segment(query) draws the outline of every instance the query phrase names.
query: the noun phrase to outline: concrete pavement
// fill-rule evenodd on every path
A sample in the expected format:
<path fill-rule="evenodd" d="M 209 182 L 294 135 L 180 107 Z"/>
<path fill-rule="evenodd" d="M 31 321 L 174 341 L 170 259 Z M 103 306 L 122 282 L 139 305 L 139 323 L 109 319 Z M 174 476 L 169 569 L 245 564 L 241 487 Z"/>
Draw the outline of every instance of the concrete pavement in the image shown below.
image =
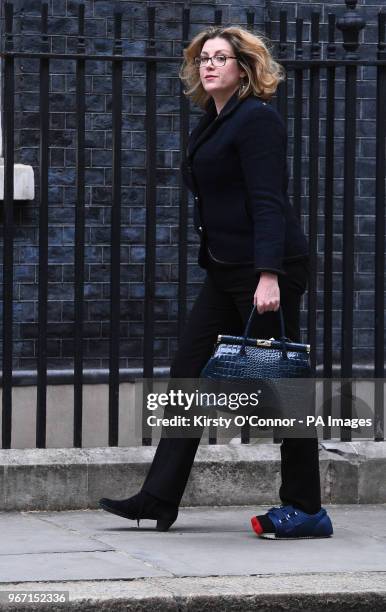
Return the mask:
<path fill-rule="evenodd" d="M 0 512 L 0 610 L 16 609 L 5 603 L 6 591 L 69 591 L 69 601 L 59 604 L 28 603 L 16 608 L 28 610 L 62 609 L 103 610 L 281 610 L 296 609 L 319 610 L 386 610 L 386 504 L 325 505 L 333 521 L 334 536 L 324 539 L 289 541 L 264 540 L 256 537 L 250 526 L 250 517 L 265 510 L 270 506 L 181 507 L 178 519 L 169 532 L 161 533 L 154 531 L 155 521 L 141 521 L 139 530 L 135 522 L 98 510 Z"/>

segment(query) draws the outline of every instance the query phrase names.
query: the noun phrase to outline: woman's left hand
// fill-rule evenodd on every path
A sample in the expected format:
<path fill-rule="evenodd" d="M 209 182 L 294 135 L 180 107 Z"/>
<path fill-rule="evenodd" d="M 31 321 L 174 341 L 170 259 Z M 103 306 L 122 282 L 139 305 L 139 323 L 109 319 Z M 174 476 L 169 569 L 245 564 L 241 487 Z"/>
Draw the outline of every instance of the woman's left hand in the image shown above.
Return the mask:
<path fill-rule="evenodd" d="M 280 290 L 277 279 L 277 274 L 266 272 L 261 272 L 259 282 L 256 289 L 253 302 L 256 307 L 259 314 L 269 311 L 278 311 L 280 304 Z"/>

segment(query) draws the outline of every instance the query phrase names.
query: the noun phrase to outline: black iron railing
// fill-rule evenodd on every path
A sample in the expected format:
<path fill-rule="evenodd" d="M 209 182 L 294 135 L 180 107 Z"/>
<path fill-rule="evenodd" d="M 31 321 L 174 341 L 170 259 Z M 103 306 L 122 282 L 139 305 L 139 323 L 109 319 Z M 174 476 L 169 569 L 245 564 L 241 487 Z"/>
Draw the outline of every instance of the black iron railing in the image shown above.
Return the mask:
<path fill-rule="evenodd" d="M 141 61 L 146 63 L 146 207 L 143 378 L 151 378 L 154 373 L 154 314 L 156 243 L 157 66 L 164 62 L 181 64 L 181 57 L 155 55 L 155 7 L 148 7 L 147 53 L 142 56 L 124 54 L 122 50 L 122 14 L 114 13 L 114 41 L 112 54 L 93 54 L 86 51 L 84 6 L 79 4 L 77 48 L 75 53 L 53 53 L 49 47 L 48 4 L 42 3 L 40 51 L 20 51 L 14 49 L 13 12 L 12 3 L 4 3 L 4 42 L 1 54 L 3 66 L 4 184 L 3 349 L 2 398 L 2 447 L 10 449 L 12 426 L 12 397 L 13 313 L 14 177 L 15 59 L 34 58 L 39 61 L 40 115 L 40 161 L 39 244 L 37 385 L 37 415 L 36 446 L 44 448 L 46 443 L 47 332 L 49 172 L 50 60 L 57 59 L 76 61 L 76 207 L 74 257 L 75 273 L 74 372 L 74 423 L 73 442 L 76 447 L 82 446 L 82 388 L 85 380 L 83 355 L 86 161 L 85 155 L 86 67 L 88 61 L 109 62 L 112 69 L 112 192 L 111 215 L 110 319 L 108 384 L 109 388 L 109 445 L 117 445 L 120 371 L 120 305 L 122 74 L 123 62 Z M 323 365 L 316 364 L 316 350 L 312 354 L 312 365 L 325 380 L 326 392 L 330 391 L 333 374 L 333 245 L 336 93 L 335 87 L 337 70 L 344 69 L 344 179 L 341 350 L 340 378 L 353 377 L 354 244 L 356 141 L 357 80 L 359 67 L 373 66 L 376 85 L 376 137 L 374 283 L 375 308 L 374 319 L 374 378 L 384 377 L 384 253 L 386 102 L 386 73 L 385 12 L 379 12 L 377 55 L 374 59 L 359 58 L 359 35 L 365 24 L 355 12 L 356 2 L 346 1 L 348 9 L 337 21 L 334 14 L 328 15 L 328 37 L 325 58 L 319 38 L 320 15 L 313 12 L 311 22 L 310 57 L 305 59 L 306 46 L 303 40 L 303 19 L 296 18 L 295 56 L 290 57 L 290 44 L 287 39 L 287 12 L 280 11 L 280 34 L 278 60 L 286 69 L 289 78 L 280 85 L 275 103 L 286 121 L 293 119 L 293 200 L 297 214 L 308 219 L 308 234 L 311 251 L 311 271 L 308 294 L 308 341 L 314 348 L 317 343 L 317 301 L 321 291 L 317 286 L 318 250 L 319 170 L 321 127 L 321 83 L 325 84 L 325 136 L 323 309 Z M 187 314 L 188 196 L 186 188 L 180 182 L 178 258 L 179 269 L 178 294 L 178 336 L 182 331 Z M 304 122 L 303 101 L 308 99 L 308 210 L 301 211 L 303 190 Z M 180 150 L 185 152 L 188 136 L 190 107 L 181 85 L 179 94 Z M 383 383 L 376 387 L 374 436 L 377 441 L 383 439 Z M 190 25 L 190 9 L 182 9 L 181 39 L 184 46 L 188 44 Z M 351 415 L 351 389 L 347 386 L 342 396 L 342 416 Z M 335 36 L 337 28 L 343 35 L 343 56 L 338 58 Z M 254 28 L 254 12 L 247 11 L 248 28 Z M 222 23 L 222 11 L 216 9 L 214 23 L 218 25 Z M 350 429 L 342 428 L 342 439 L 350 440 Z M 268 20 L 264 27 L 269 36 L 271 24 Z M 293 100 L 293 110 L 289 112 L 289 99 Z M 324 414 L 331 413 L 327 403 Z"/>

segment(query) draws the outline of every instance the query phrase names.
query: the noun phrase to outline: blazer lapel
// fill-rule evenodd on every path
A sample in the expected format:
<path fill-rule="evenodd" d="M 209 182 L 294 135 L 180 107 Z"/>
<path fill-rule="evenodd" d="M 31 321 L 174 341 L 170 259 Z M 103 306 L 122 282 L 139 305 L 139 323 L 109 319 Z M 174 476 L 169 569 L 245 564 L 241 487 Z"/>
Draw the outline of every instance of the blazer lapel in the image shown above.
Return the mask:
<path fill-rule="evenodd" d="M 238 92 L 236 91 L 228 100 L 218 115 L 214 101 L 212 97 L 208 101 L 205 115 L 201 118 L 190 139 L 187 148 L 187 157 L 190 161 L 198 147 L 209 137 L 222 121 L 234 111 L 242 101 L 238 97 Z"/>

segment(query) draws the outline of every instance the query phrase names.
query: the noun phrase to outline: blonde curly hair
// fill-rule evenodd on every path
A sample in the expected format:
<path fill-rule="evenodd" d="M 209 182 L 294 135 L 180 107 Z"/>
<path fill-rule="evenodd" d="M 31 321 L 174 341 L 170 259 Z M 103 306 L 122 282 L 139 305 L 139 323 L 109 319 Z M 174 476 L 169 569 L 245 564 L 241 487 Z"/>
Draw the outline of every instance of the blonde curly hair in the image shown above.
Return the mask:
<path fill-rule="evenodd" d="M 184 59 L 178 75 L 187 88 L 184 92 L 195 103 L 203 109 L 211 96 L 203 88 L 198 69 L 194 63 L 194 58 L 200 55 L 201 49 L 207 40 L 217 37 L 225 38 L 232 46 L 240 67 L 247 73 L 248 84 L 238 95 L 242 99 L 252 94 L 266 100 L 270 99 L 275 93 L 280 82 L 286 79 L 284 67 L 274 60 L 269 49 L 270 41 L 261 34 L 257 35 L 239 26 L 211 26 L 197 34 L 183 51 Z"/>

